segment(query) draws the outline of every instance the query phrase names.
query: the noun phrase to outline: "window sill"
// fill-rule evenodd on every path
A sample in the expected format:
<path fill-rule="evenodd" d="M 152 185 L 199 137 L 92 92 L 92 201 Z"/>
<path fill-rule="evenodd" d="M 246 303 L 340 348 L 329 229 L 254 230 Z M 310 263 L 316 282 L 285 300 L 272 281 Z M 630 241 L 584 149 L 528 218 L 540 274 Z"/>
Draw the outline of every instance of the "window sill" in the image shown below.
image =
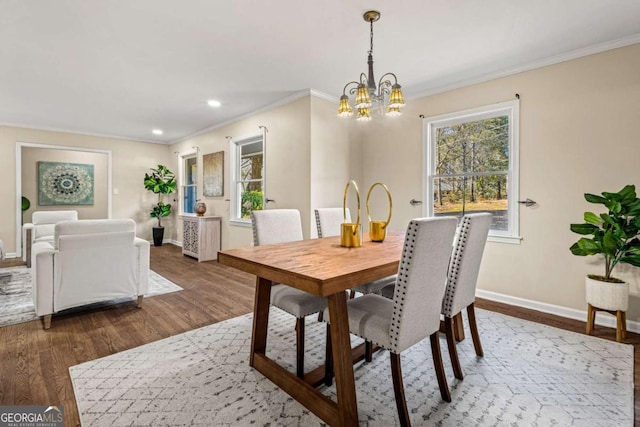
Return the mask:
<path fill-rule="evenodd" d="M 230 219 L 229 222 L 230 225 L 235 226 L 250 228 L 252 224 L 251 225 L 251 220 L 234 219 Z"/>
<path fill-rule="evenodd" d="M 501 243 L 514 244 L 519 245 L 521 242 L 522 238 L 521 236 L 517 236 L 495 235 L 490 235 L 486 238 L 488 242 L 494 242 Z"/>

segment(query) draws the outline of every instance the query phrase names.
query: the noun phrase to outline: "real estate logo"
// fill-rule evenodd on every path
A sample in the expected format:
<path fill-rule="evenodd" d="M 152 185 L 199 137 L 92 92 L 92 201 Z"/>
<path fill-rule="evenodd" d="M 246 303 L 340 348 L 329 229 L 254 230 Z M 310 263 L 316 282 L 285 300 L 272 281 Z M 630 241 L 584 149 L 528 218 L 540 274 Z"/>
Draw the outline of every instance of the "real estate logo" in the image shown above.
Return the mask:
<path fill-rule="evenodd" d="M 64 427 L 64 409 L 62 405 L 54 406 L 19 406 L 0 406 L 0 427 Z"/>

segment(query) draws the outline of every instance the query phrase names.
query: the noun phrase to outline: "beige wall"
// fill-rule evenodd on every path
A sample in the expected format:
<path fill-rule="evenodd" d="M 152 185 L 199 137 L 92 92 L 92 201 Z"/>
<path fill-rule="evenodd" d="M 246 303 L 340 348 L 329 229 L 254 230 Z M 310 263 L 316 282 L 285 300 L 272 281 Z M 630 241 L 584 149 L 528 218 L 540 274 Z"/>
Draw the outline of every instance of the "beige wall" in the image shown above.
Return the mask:
<path fill-rule="evenodd" d="M 46 149 L 31 147 L 22 147 L 22 195 L 28 198 L 31 203 L 30 209 L 24 212 L 23 217 L 24 222 L 31 222 L 31 215 L 35 211 L 70 209 L 78 211 L 79 219 L 95 219 L 108 217 L 108 155 L 103 153 L 87 152 L 64 150 Z M 39 205 L 38 196 L 38 175 L 37 164 L 40 161 L 90 164 L 94 166 L 94 205 L 45 206 Z"/>
<path fill-rule="evenodd" d="M 422 199 L 422 122 L 418 115 L 433 116 L 513 99 L 515 93 L 520 93 L 520 199 L 531 198 L 540 204 L 535 208 L 520 207 L 520 233 L 523 239 L 520 245 L 488 242 L 479 280 L 479 289 L 585 311 L 584 274 L 603 272 L 602 263 L 594 257 L 585 258 L 571 255 L 568 248 L 579 237 L 569 231 L 569 223 L 582 221 L 583 212 L 592 208 L 582 197 L 585 192 L 617 191 L 627 184 L 636 184 L 640 190 L 638 123 L 640 114 L 640 44 L 610 51 L 424 98 L 409 100 L 404 115 L 394 120 L 376 120 L 365 132 L 363 144 L 363 180 L 366 185 L 379 179 L 391 187 L 396 207 L 392 227 L 402 229 L 410 218 L 422 215 L 422 207 L 413 207 L 407 202 L 412 198 Z M 633 284 L 628 319 L 640 320 L 639 294 L 640 268 L 620 268 L 616 273 Z"/>
<path fill-rule="evenodd" d="M 309 237 L 310 224 L 310 176 L 309 172 L 310 154 L 310 97 L 305 97 L 295 101 L 219 128 L 171 146 L 169 151 L 178 153 L 172 160 L 173 167 L 177 172 L 179 155 L 192 152 L 195 146 L 199 147 L 198 160 L 198 197 L 207 204 L 207 214 L 222 216 L 222 248 L 229 248 L 247 246 L 252 242 L 252 228 L 229 224 L 230 206 L 230 159 L 229 144 L 226 137 L 230 136 L 237 140 L 261 132 L 260 126 L 266 126 L 268 130 L 266 137 L 266 197 L 274 199 L 276 203 L 269 203 L 269 208 L 293 208 L 300 209 L 305 237 Z M 203 197 L 202 192 L 202 155 L 224 150 L 224 197 Z M 182 224 L 178 222 L 174 239 L 182 242 Z"/>
<path fill-rule="evenodd" d="M 113 208 L 112 217 L 117 218 L 133 218 L 138 226 L 137 234 L 143 238 L 151 240 L 151 227 L 155 224 L 155 220 L 149 217 L 149 212 L 156 199 L 154 195 L 143 187 L 143 178 L 146 171 L 159 163 L 166 164 L 172 159 L 168 146 L 164 145 L 146 143 L 68 133 L 3 126 L 0 126 L 0 178 L 3 184 L 0 188 L 0 237 L 4 242 L 8 253 L 16 253 L 16 209 L 21 208 L 16 206 L 16 184 L 15 151 L 17 142 L 88 148 L 112 151 L 113 171 L 113 188 L 119 192 L 113 195 Z M 172 228 L 170 219 L 165 226 Z"/>
<path fill-rule="evenodd" d="M 360 182 L 361 176 L 361 164 L 360 139 L 352 137 L 354 125 L 353 121 L 336 118 L 337 104 L 315 97 L 311 97 L 311 152 L 310 177 L 311 237 L 317 237 L 314 209 L 326 207 L 341 207 L 343 203 L 343 194 L 346 183 L 352 179 Z M 351 193 L 350 201 L 352 201 L 353 193 Z"/>

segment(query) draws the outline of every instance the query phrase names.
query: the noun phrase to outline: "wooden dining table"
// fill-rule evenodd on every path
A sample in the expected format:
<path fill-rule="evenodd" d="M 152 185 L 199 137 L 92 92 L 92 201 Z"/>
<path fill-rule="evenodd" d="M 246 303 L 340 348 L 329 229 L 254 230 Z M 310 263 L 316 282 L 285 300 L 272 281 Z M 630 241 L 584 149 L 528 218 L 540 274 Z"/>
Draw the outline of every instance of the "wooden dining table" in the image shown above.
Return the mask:
<path fill-rule="evenodd" d="M 331 426 L 358 426 L 358 416 L 353 365 L 354 355 L 351 347 L 348 321 L 346 289 L 392 275 L 397 273 L 404 240 L 404 232 L 388 231 L 386 239 L 381 243 L 371 242 L 365 237 L 360 248 L 340 247 L 340 237 L 331 237 L 219 251 L 218 259 L 219 263 L 256 275 L 256 284 L 250 356 L 250 365 Z M 337 401 L 333 401 L 316 388 L 318 375 L 306 375 L 303 379 L 278 364 L 265 354 L 266 347 L 270 300 L 271 283 L 282 283 L 318 296 L 327 297 L 330 321 L 331 350 L 333 359 Z"/>

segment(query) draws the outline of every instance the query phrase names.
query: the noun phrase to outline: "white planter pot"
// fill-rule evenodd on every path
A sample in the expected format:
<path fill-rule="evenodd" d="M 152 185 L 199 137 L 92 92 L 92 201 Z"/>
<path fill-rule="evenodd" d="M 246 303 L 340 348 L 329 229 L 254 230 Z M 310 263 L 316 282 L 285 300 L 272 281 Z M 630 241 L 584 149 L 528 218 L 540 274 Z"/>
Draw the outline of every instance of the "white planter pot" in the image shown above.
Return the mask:
<path fill-rule="evenodd" d="M 597 308 L 613 311 L 627 311 L 628 307 L 629 293 L 629 283 L 614 283 L 599 281 L 585 277 L 586 293 L 586 302 Z"/>

